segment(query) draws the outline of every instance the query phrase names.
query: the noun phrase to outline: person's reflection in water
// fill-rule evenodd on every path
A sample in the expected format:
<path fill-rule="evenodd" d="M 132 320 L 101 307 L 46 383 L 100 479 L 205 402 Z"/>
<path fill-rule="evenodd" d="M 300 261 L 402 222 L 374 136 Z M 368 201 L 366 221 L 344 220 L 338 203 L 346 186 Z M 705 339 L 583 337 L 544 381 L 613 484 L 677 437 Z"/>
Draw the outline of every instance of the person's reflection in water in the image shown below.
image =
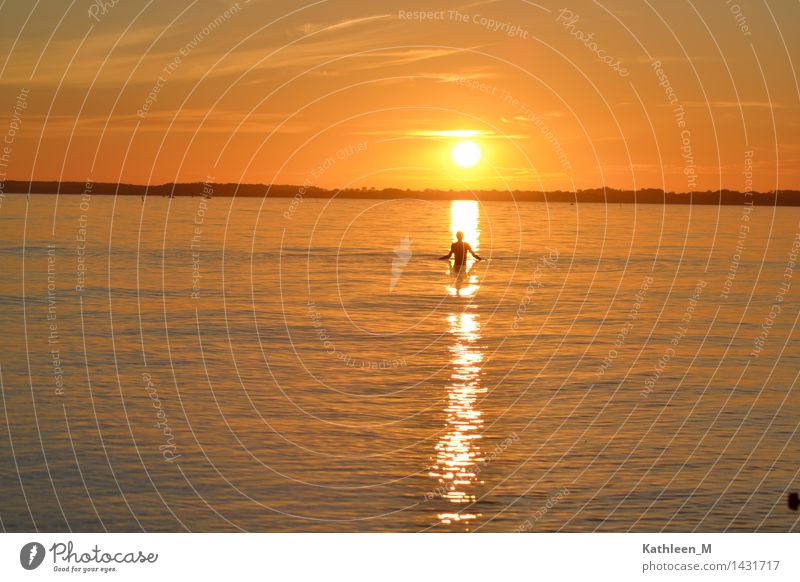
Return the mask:
<path fill-rule="evenodd" d="M 450 274 L 453 278 L 453 283 L 451 288 L 455 291 L 456 296 L 460 297 L 464 289 L 471 291 L 473 287 L 473 281 L 470 276 L 473 269 L 462 265 L 455 265 L 455 264 L 450 267 Z"/>

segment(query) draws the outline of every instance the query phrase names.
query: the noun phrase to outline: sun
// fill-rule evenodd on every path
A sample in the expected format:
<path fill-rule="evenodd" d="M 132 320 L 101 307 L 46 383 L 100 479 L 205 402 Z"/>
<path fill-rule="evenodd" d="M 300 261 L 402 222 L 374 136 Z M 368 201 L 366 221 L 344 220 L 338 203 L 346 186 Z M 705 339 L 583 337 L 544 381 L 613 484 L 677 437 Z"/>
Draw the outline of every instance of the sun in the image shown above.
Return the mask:
<path fill-rule="evenodd" d="M 464 168 L 472 167 L 481 159 L 481 151 L 477 144 L 467 139 L 456 144 L 451 151 L 451 157 L 456 164 Z"/>

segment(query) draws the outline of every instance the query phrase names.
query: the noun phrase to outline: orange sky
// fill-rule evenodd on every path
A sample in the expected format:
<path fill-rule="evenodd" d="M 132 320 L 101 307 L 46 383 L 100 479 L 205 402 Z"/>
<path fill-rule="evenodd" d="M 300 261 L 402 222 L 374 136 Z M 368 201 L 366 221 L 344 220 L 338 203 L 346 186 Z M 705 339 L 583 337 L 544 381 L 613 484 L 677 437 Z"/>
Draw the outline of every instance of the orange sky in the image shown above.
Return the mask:
<path fill-rule="evenodd" d="M 566 1 L 407 2 L 219 0 L 184 3 L 103 2 L 53 2 L 6 2 L 0 10 L 0 131 L 5 137 L 0 179 L 83 180 L 158 183 L 182 181 L 305 183 L 325 187 L 373 187 L 481 189 L 665 188 L 669 190 L 746 189 L 750 151 L 755 190 L 800 187 L 800 107 L 796 65 L 800 60 L 800 42 L 793 28 L 800 20 L 798 2 L 716 1 Z M 450 148 L 467 134 L 483 149 L 482 162 L 465 170 L 450 161 Z"/>

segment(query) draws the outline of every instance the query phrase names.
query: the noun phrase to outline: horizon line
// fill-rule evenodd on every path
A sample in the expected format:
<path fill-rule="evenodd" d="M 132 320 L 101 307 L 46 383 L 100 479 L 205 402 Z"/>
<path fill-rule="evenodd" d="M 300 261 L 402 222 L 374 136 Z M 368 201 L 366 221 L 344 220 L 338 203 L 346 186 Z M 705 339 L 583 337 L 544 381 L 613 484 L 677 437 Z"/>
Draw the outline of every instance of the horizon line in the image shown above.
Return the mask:
<path fill-rule="evenodd" d="M 283 183 L 241 182 L 193 181 L 185 182 L 166 182 L 155 184 L 145 184 L 129 182 L 108 182 L 89 179 L 83 180 L 49 180 L 5 179 L 0 181 L 0 194 L 81 194 L 75 191 L 53 192 L 34 192 L 33 188 L 53 185 L 64 186 L 93 186 L 88 190 L 93 190 L 95 186 L 113 187 L 118 189 L 122 187 L 149 190 L 161 190 L 167 188 L 206 186 L 216 187 L 241 188 L 290 189 L 307 192 L 312 191 L 333 194 L 340 192 L 376 192 L 437 193 L 441 194 L 464 193 L 506 194 L 511 195 L 515 193 L 540 195 L 594 193 L 606 191 L 631 194 L 640 193 L 660 193 L 664 195 L 683 196 L 701 194 L 731 194 L 743 196 L 760 196 L 780 194 L 800 194 L 800 189 L 789 188 L 764 191 L 749 190 L 744 191 L 725 188 L 710 190 L 676 191 L 655 187 L 648 187 L 629 189 L 610 186 L 600 186 L 570 190 L 503 189 L 458 189 L 426 188 L 418 189 L 410 188 L 366 186 L 358 187 L 327 187 L 310 185 Z M 8 186 L 18 186 L 23 184 L 28 185 L 28 191 L 9 191 Z M 99 192 L 87 192 L 99 195 L 110 195 L 119 193 Z M 187 194 L 176 194 L 182 196 Z"/>

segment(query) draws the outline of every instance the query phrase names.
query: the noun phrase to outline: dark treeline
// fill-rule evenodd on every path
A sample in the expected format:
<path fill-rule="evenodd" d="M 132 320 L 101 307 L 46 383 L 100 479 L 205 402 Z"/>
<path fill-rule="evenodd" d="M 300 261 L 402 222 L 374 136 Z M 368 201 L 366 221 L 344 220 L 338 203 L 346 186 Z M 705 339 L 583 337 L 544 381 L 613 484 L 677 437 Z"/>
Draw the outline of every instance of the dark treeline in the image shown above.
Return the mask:
<path fill-rule="evenodd" d="M 427 189 L 423 190 L 381 189 L 369 188 L 334 190 L 287 185 L 216 183 L 205 187 L 213 189 L 213 196 L 327 198 L 385 199 L 404 198 L 415 198 L 437 200 L 468 199 L 532 202 L 619 203 L 729 205 L 738 205 L 751 201 L 756 205 L 800 206 L 800 190 L 782 190 L 762 193 L 754 192 L 749 196 L 741 192 L 728 190 L 685 193 L 665 192 L 659 189 L 644 189 L 636 191 L 601 188 L 582 190 L 576 192 L 560 191 L 543 192 L 529 191 L 500 191 L 496 190 L 462 191 Z M 153 196 L 159 197 L 178 196 L 202 196 L 204 183 L 172 183 L 154 186 L 93 182 L 88 189 L 85 182 L 6 181 L 4 191 L 9 193 L 54 194 L 82 194 L 87 192 L 94 195 Z"/>

